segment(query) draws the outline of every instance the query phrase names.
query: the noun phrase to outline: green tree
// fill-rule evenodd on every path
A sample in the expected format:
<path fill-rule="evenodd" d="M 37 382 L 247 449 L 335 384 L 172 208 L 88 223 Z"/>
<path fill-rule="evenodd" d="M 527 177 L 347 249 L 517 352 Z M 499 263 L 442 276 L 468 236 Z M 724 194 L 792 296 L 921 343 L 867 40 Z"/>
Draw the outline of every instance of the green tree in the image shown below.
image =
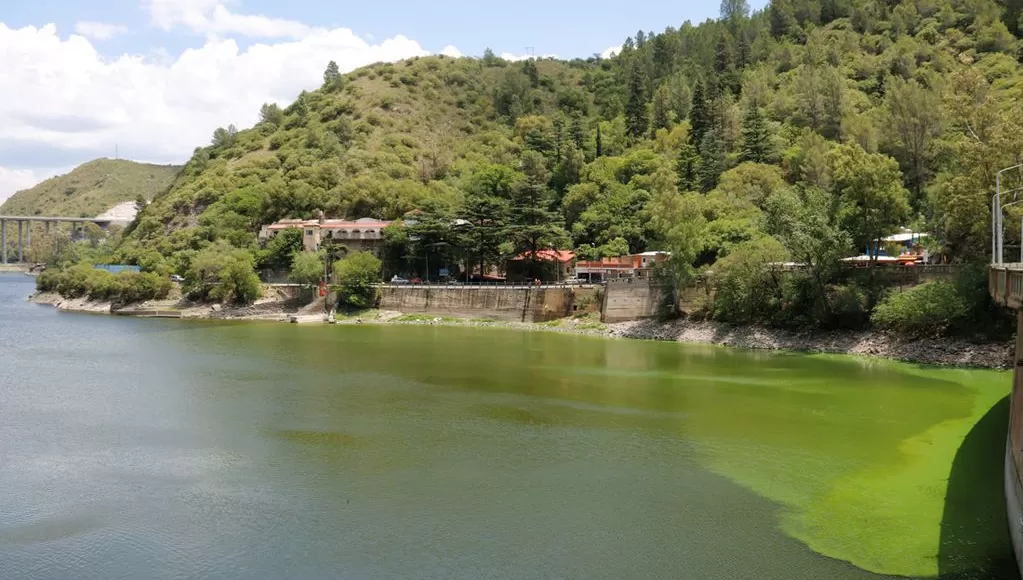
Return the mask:
<path fill-rule="evenodd" d="M 648 207 L 651 229 L 659 246 L 670 253 L 668 260 L 660 266 L 659 275 L 664 284 L 663 295 L 662 315 L 666 317 L 677 317 L 681 315 L 680 298 L 685 287 L 692 282 L 696 274 L 695 262 L 699 254 L 703 251 L 706 226 L 702 200 L 697 193 L 680 194 L 672 187 L 665 187 L 654 194 Z"/>
<path fill-rule="evenodd" d="M 562 220 L 558 213 L 550 209 L 553 201 L 551 193 L 547 186 L 547 172 L 543 157 L 535 152 L 528 151 L 522 154 L 522 168 L 525 178 L 514 190 L 509 213 L 509 226 L 506 231 L 506 239 L 510 241 L 516 254 L 524 255 L 527 266 L 527 276 L 539 278 L 541 267 L 539 252 L 543 250 L 557 249 L 568 237 L 562 226 Z"/>
<path fill-rule="evenodd" d="M 684 192 L 700 190 L 699 170 L 700 166 L 700 158 L 695 146 L 694 146 L 689 138 L 681 145 L 676 161 L 676 172 L 678 176 L 678 188 Z"/>
<path fill-rule="evenodd" d="M 634 139 L 639 139 L 646 134 L 649 124 L 647 109 L 647 80 L 643 65 L 635 64 L 632 69 L 630 76 L 628 97 L 625 108 L 626 126 L 628 135 Z"/>
<path fill-rule="evenodd" d="M 523 65 L 523 71 L 529 79 L 530 85 L 534 89 L 539 87 L 539 73 L 536 64 L 532 58 L 524 60 Z"/>
<path fill-rule="evenodd" d="M 323 253 L 317 252 L 299 252 L 295 256 L 292 262 L 289 278 L 292 282 L 309 286 L 315 286 L 324 278 L 325 272 L 325 266 Z"/>
<path fill-rule="evenodd" d="M 290 269 L 295 255 L 303 251 L 303 233 L 301 229 L 295 228 L 282 230 L 268 240 L 264 248 L 257 253 L 257 262 L 260 268 L 266 268 L 281 271 L 285 271 Z"/>
<path fill-rule="evenodd" d="M 338 300 L 345 307 L 359 309 L 370 308 L 376 305 L 376 289 L 374 285 L 380 282 L 382 262 L 370 252 L 354 252 L 333 264 L 333 277 L 338 289 Z"/>
<path fill-rule="evenodd" d="M 234 247 L 224 240 L 219 240 L 196 255 L 185 275 L 185 289 L 188 294 L 198 300 L 240 304 L 249 304 L 259 297 L 262 291 L 259 278 L 253 270 L 254 262 L 252 255 L 248 252 Z"/>
<path fill-rule="evenodd" d="M 840 215 L 847 229 L 851 234 L 855 243 L 870 250 L 871 262 L 875 263 L 881 247 L 882 238 L 896 232 L 900 226 L 906 225 L 909 213 L 908 194 L 903 186 L 901 173 L 895 160 L 884 155 L 867 153 L 857 144 L 839 145 L 829 153 L 829 160 L 836 191 L 839 195 Z"/>
<path fill-rule="evenodd" d="M 740 152 L 740 160 L 761 163 L 769 162 L 771 155 L 771 136 L 767 125 L 756 104 L 751 103 L 748 107 L 742 123 L 742 148 Z"/>
<path fill-rule="evenodd" d="M 672 122 L 672 113 L 670 105 L 667 85 L 661 85 L 655 92 L 651 107 L 652 115 L 650 129 L 653 136 L 658 129 L 666 129 L 670 127 Z"/>
<path fill-rule="evenodd" d="M 915 80 L 905 81 L 897 77 L 890 79 L 886 90 L 885 105 L 893 149 L 906 175 L 908 186 L 912 193 L 914 203 L 918 206 L 923 200 L 924 186 L 929 176 L 929 163 L 932 155 L 931 146 L 940 135 L 941 127 L 941 107 L 937 93 L 922 86 Z"/>
<path fill-rule="evenodd" d="M 457 249 L 454 228 L 454 217 L 450 210 L 438 201 L 430 199 L 425 201 L 417 212 L 405 221 L 413 260 L 422 258 L 424 263 L 424 278 L 430 281 L 432 272 L 446 267 L 452 252 Z"/>
<path fill-rule="evenodd" d="M 693 143 L 701 144 L 705 133 L 712 126 L 712 118 L 703 82 L 698 79 L 693 89 L 692 104 L 690 115 L 690 122 L 692 138 Z"/>
<path fill-rule="evenodd" d="M 323 75 L 324 87 L 329 91 L 337 90 L 341 88 L 342 78 L 339 67 L 335 61 L 331 60 L 328 64 Z"/>
<path fill-rule="evenodd" d="M 218 148 L 223 147 L 229 147 L 235 144 L 238 132 L 236 127 L 231 123 L 226 129 L 222 127 L 215 130 L 211 141 L 213 146 Z"/>
<path fill-rule="evenodd" d="M 726 157 L 727 153 L 725 144 L 717 130 L 711 129 L 704 134 L 700 148 L 699 181 L 701 189 L 706 192 L 716 187 L 721 174 L 725 171 L 727 162 Z"/>
<path fill-rule="evenodd" d="M 275 126 L 275 127 L 280 126 L 283 121 L 284 116 L 283 112 L 279 106 L 273 103 L 265 103 L 261 106 L 259 115 L 260 119 L 260 122 L 269 124 Z"/>
<path fill-rule="evenodd" d="M 505 231 L 509 207 L 507 199 L 482 192 L 468 192 L 461 211 L 461 217 L 467 222 L 459 231 L 461 240 L 459 245 L 464 248 L 471 258 L 471 262 L 467 265 L 470 271 L 478 271 L 480 275 L 487 274 L 487 265 L 497 265 L 500 258 L 500 248 L 505 239 Z"/>

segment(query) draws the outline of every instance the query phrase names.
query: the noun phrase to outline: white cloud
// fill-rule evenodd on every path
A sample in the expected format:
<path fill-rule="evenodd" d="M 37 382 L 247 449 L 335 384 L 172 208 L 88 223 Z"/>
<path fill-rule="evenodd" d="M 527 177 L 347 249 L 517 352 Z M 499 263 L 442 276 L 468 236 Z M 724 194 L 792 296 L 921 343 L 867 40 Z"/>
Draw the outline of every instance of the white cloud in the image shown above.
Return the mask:
<path fill-rule="evenodd" d="M 622 49 L 622 45 L 616 45 L 608 48 L 599 55 L 604 59 L 608 59 L 620 54 Z"/>
<path fill-rule="evenodd" d="M 249 37 L 270 38 L 303 38 L 321 30 L 296 21 L 257 15 L 240 14 L 231 12 L 222 0 L 143 0 L 145 6 L 149 9 L 151 21 L 154 25 L 168 31 L 180 25 L 194 32 L 207 35 L 223 35 L 236 34 Z"/>
<path fill-rule="evenodd" d="M 0 166 L 0 204 L 16 192 L 32 187 L 44 179 L 56 174 L 56 172 L 37 172 L 30 170 L 18 170 L 10 169 Z"/>
<path fill-rule="evenodd" d="M 518 62 L 533 58 L 541 59 L 552 58 L 556 59 L 558 56 L 551 54 L 545 54 L 540 56 L 525 54 L 518 55 L 513 53 L 504 52 L 499 55 L 500 58 L 511 62 Z"/>
<path fill-rule="evenodd" d="M 459 58 L 464 56 L 459 49 L 452 45 L 448 45 L 441 50 L 440 54 L 451 57 L 455 58 Z"/>
<path fill-rule="evenodd" d="M 208 38 L 203 46 L 161 59 L 138 55 L 125 55 L 112 59 L 101 56 L 87 38 L 74 34 L 62 40 L 54 25 L 13 29 L 0 22 L 0 27 L 0 126 L 0 167 L 7 167 L 0 179 L 0 191 L 9 193 L 42 177 L 31 173 L 42 168 L 72 166 L 100 156 L 112 156 L 116 145 L 124 158 L 163 163 L 183 163 L 196 146 L 207 144 L 214 129 L 232 123 L 243 128 L 255 124 L 261 103 L 290 104 L 301 90 L 319 87 L 326 62 L 333 60 L 346 72 L 367 64 L 430 54 L 415 41 L 399 36 L 373 45 L 345 29 L 317 31 L 299 40 L 269 44 L 255 44 L 242 51 L 233 39 Z"/>
<path fill-rule="evenodd" d="M 107 40 L 117 35 L 123 34 L 127 32 L 127 28 L 125 26 L 101 22 L 91 21 L 78 21 L 75 26 L 75 31 L 82 36 L 96 40 Z"/>

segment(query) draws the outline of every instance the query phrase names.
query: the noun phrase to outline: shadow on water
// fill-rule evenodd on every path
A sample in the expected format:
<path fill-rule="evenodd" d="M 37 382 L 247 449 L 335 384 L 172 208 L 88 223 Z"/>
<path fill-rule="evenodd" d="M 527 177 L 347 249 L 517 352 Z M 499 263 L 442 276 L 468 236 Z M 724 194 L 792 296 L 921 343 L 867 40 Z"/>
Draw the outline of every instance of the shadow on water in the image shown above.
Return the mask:
<path fill-rule="evenodd" d="M 972 429 L 957 452 L 950 473 L 940 533 L 940 543 L 938 559 L 940 580 L 1016 580 L 1020 578 L 1012 551 L 1008 528 L 1003 485 L 1003 467 L 1009 410 L 1009 400 L 1007 396 L 994 406 Z"/>

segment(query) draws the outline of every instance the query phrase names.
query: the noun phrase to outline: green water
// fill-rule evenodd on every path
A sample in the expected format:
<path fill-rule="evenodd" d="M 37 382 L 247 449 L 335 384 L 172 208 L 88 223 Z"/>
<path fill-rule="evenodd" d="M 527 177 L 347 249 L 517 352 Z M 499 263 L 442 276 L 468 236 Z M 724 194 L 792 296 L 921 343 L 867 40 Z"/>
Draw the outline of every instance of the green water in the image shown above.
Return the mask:
<path fill-rule="evenodd" d="M 197 323 L 64 314 L 23 302 L 32 282 L 21 275 L 0 279 L 0 578 L 513 578 L 876 579 L 890 576 L 1015 579 L 1002 504 L 1000 477 L 1010 376 L 1004 373 L 934 369 L 854 358 L 764 354 L 722 349 L 499 330 L 449 328 Z"/>

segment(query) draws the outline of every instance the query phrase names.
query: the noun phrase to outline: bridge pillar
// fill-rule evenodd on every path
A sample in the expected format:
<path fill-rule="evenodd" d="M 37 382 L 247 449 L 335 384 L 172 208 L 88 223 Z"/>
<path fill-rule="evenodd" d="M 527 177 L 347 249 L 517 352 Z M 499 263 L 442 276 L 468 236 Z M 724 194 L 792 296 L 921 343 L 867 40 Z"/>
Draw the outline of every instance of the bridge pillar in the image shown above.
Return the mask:
<path fill-rule="evenodd" d="M 32 245 L 32 221 L 28 220 L 26 223 L 26 244 L 28 249 L 31 255 Z"/>
<path fill-rule="evenodd" d="M 18 222 L 18 259 L 19 263 L 24 263 L 24 249 L 23 226 L 23 221 L 19 220 Z"/>
<path fill-rule="evenodd" d="M 6 228 L 7 224 L 6 220 L 0 220 L 0 252 L 2 252 L 2 264 L 8 264 L 7 247 L 7 232 Z"/>

